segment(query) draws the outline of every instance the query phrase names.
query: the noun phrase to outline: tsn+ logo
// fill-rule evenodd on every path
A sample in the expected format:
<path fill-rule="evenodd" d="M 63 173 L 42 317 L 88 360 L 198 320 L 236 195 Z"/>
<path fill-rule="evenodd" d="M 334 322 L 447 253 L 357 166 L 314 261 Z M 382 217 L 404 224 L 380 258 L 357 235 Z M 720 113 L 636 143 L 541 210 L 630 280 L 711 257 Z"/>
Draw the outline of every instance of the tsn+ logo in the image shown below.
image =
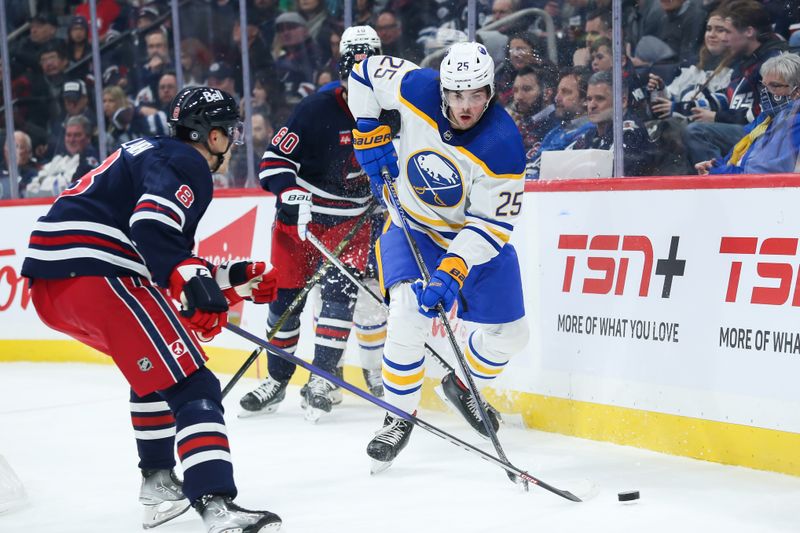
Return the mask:
<path fill-rule="evenodd" d="M 561 234 L 558 241 L 558 249 L 567 251 L 562 282 L 562 292 L 579 292 L 585 294 L 613 294 L 619 296 L 625 294 L 627 285 L 639 285 L 634 289 L 639 297 L 647 297 L 650 293 L 650 287 L 653 276 L 663 276 L 661 298 L 669 298 L 674 278 L 684 276 L 686 260 L 678 258 L 679 236 L 672 236 L 666 257 L 656 259 L 652 240 L 646 235 L 609 235 Z M 628 272 L 631 260 L 641 262 L 641 272 Z M 627 283 L 630 278 L 632 283 Z"/>

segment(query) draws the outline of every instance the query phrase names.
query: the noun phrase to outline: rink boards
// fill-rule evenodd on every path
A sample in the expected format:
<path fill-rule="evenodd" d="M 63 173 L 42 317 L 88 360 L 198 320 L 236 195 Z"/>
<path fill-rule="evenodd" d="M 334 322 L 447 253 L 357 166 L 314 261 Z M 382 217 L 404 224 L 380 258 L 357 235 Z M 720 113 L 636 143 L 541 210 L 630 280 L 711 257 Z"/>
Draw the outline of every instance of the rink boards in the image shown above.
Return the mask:
<path fill-rule="evenodd" d="M 800 403 L 797 383 L 800 372 L 800 264 L 798 258 L 800 177 L 794 175 L 739 178 L 666 178 L 614 180 L 575 180 L 528 184 L 521 218 L 512 239 L 521 259 L 527 312 L 532 332 L 529 347 L 514 357 L 490 396 L 505 412 L 519 413 L 529 427 L 720 462 L 800 475 Z M 108 359 L 48 330 L 38 321 L 19 273 L 31 225 L 48 208 L 49 201 L 0 201 L 0 313 L 0 360 L 87 361 L 108 363 Z M 222 191 L 213 202 L 197 233 L 198 254 L 216 260 L 268 256 L 274 199 L 251 191 Z M 233 373 L 253 347 L 226 332 L 211 344 L 213 370 Z M 249 331 L 263 333 L 267 309 L 249 304 L 234 310 L 233 316 Z M 433 346 L 453 363 L 439 323 L 433 323 Z M 311 355 L 310 320 L 306 320 L 299 355 Z M 457 335 L 462 341 L 469 325 L 456 321 Z M 360 372 L 351 365 L 346 376 L 358 384 Z M 429 364 L 429 386 L 442 371 Z M 434 408 L 436 401 L 426 386 L 425 405 Z M 348 362 L 357 365 L 356 351 L 348 349 Z"/>

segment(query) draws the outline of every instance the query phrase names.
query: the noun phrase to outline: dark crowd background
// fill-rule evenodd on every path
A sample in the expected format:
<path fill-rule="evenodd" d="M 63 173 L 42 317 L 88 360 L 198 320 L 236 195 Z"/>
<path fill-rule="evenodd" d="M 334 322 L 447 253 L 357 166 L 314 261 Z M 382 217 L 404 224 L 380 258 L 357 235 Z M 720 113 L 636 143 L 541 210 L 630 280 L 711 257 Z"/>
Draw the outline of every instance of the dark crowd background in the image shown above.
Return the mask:
<path fill-rule="evenodd" d="M 104 138 L 108 152 L 138 136 L 165 134 L 168 104 L 182 85 L 208 85 L 226 90 L 240 101 L 245 93 L 251 96 L 250 126 L 255 168 L 268 142 L 303 97 L 336 84 L 340 37 L 345 25 L 343 0 L 246 0 L 247 28 L 240 28 L 239 0 L 178 0 L 180 46 L 175 54 L 170 1 L 97 0 L 97 24 L 101 54 L 102 110 L 95 107 L 89 3 L 75 0 L 10 0 L 6 8 L 13 114 L 19 175 L 18 194 L 23 197 L 52 196 L 99 163 L 99 138 Z M 800 49 L 800 4 L 795 0 L 622 0 L 625 175 L 632 176 L 705 174 L 704 169 L 724 165 L 762 113 L 761 108 L 773 93 L 790 91 L 783 103 L 794 104 L 800 95 L 800 70 L 780 67 L 782 83 L 762 84 L 761 65 L 770 58 Z M 551 150 L 610 149 L 612 142 L 612 18 L 610 0 L 476 0 L 477 39 L 485 44 L 495 60 L 497 99 L 509 111 L 521 131 L 528 156 L 527 179 L 539 179 L 543 153 Z M 351 0 L 353 24 L 373 26 L 382 40 L 383 53 L 435 68 L 448 44 L 467 39 L 468 4 L 466 0 Z M 214 176 L 217 187 L 257 186 L 257 179 L 248 179 L 247 151 L 242 147 L 233 155 L 227 169 Z M 9 198 L 10 182 L 4 147 L 0 198 Z M 796 134 L 795 147 L 800 146 L 800 123 L 789 122 L 789 136 Z M 763 150 L 756 138 L 743 148 L 745 161 L 749 150 Z M 242 65 L 241 40 L 246 40 L 250 64 Z M 98 130 L 98 113 L 104 116 L 105 130 Z M 243 70 L 249 72 L 249 85 L 245 88 Z"/>

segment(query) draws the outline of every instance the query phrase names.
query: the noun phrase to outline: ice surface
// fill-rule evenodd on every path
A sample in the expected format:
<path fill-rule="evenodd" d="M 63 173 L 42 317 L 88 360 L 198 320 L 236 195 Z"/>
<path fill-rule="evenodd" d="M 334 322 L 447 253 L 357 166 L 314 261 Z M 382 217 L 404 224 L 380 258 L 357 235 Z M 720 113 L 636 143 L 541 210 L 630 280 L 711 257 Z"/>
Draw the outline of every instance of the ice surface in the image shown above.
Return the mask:
<path fill-rule="evenodd" d="M 610 532 L 800 532 L 800 478 L 674 457 L 641 450 L 510 427 L 502 427 L 499 437 L 512 463 L 551 484 L 578 493 L 594 483 L 598 495 L 583 503 L 572 503 L 535 487 L 526 495 L 508 481 L 503 470 L 415 427 L 410 443 L 391 468 L 378 476 L 370 476 L 365 446 L 382 421 L 381 410 L 351 395 L 315 426 L 303 421 L 297 387 L 290 387 L 286 400 L 275 415 L 237 420 L 238 398 L 256 383 L 245 378 L 227 399 L 229 432 L 241 505 L 272 510 L 283 517 L 285 533 L 340 532 L 345 533 Z M 110 365 L 5 363 L 0 364 L 0 450 L 24 483 L 30 499 L 28 506 L 0 516 L 0 532 L 115 533 L 141 532 L 137 460 L 129 417 L 127 387 L 118 371 Z M 421 412 L 428 422 L 491 451 L 456 415 Z M 166 533 L 203 532 L 199 519 L 192 511 L 154 530 Z M 633 506 L 617 503 L 618 491 L 640 489 L 642 498 Z"/>

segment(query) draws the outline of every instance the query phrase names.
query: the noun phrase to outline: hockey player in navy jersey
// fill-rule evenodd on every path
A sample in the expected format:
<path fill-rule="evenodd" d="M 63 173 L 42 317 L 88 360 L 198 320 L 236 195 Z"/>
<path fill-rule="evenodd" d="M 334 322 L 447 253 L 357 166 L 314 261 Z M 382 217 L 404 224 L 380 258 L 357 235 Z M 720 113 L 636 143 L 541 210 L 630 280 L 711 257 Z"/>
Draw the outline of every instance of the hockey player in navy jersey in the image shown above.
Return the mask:
<path fill-rule="evenodd" d="M 270 306 L 268 329 L 272 328 L 321 263 L 321 253 L 306 240 L 306 231 L 310 231 L 328 248 L 334 248 L 368 208 L 371 199 L 369 180 L 358 165 L 353 152 L 351 130 L 356 125 L 347 105 L 347 88 L 345 82 L 341 87 L 314 94 L 301 101 L 286 124 L 276 133 L 261 162 L 259 176 L 263 188 L 277 196 L 277 216 L 273 227 L 271 261 L 279 271 L 278 296 Z M 314 365 L 334 373 L 343 354 L 352 325 L 358 288 L 336 268 L 329 268 L 320 283 L 321 301 L 315 332 Z M 286 389 L 296 367 L 283 359 L 268 354 L 269 377 L 255 389 L 241 398 L 242 416 L 273 413 L 285 397 Z M 340 76 L 344 82 L 356 62 L 380 52 L 380 40 L 374 30 L 367 26 L 349 27 L 341 38 Z M 332 383 L 312 373 L 302 393 L 306 419 L 315 422 L 341 400 L 341 391 L 335 391 Z M 367 265 L 371 241 L 371 231 L 368 223 L 356 234 L 340 257 L 344 263 L 363 273 Z M 299 342 L 301 305 L 284 322 L 272 342 L 290 353 L 294 352 Z M 374 330 L 361 336 L 367 341 L 382 337 L 385 326 L 385 317 L 366 327 Z"/>
<path fill-rule="evenodd" d="M 356 157 L 389 207 L 392 224 L 377 242 L 381 278 L 389 298 L 389 330 L 384 352 L 383 376 L 386 401 L 410 413 L 418 407 L 425 371 L 424 342 L 438 303 L 448 312 L 458 299 L 460 317 L 480 325 L 469 337 L 464 356 L 477 387 L 489 385 L 502 371 L 512 355 L 527 345 L 528 328 L 524 315 L 521 278 L 516 253 L 508 241 L 521 209 L 524 182 L 525 154 L 520 135 L 511 117 L 494 100 L 494 64 L 485 47 L 476 43 L 456 43 L 447 51 L 438 73 L 390 56 L 370 57 L 354 67 L 349 80 L 349 106 L 358 124 L 353 136 Z M 387 412 L 383 426 L 368 445 L 367 452 L 373 461 L 373 472 L 387 468 L 409 440 L 412 423 Z M 485 400 L 473 397 L 455 372 L 444 376 L 441 387 L 448 400 L 478 432 L 486 433 L 475 402 Z M 380 172 L 387 166 L 417 245 L 432 276 L 426 286 L 420 281 L 421 275 L 397 218 L 401 216 L 391 207 Z M 382 110 L 398 109 L 401 117 L 400 137 L 393 142 L 389 130 L 376 120 Z M 497 429 L 499 421 L 489 408 L 490 423 Z"/>
<path fill-rule="evenodd" d="M 37 221 L 21 271 L 31 282 L 31 299 L 43 323 L 110 356 L 131 386 L 131 413 L 143 477 L 139 500 L 145 507 L 143 526 L 150 529 L 195 506 L 209 532 L 242 531 L 252 533 L 278 530 L 281 518 L 271 512 L 246 510 L 233 503 L 236 492 L 218 379 L 205 367 L 206 356 L 198 340 L 211 340 L 226 323 L 228 306 L 245 299 L 262 304 L 274 300 L 276 272 L 265 262 L 240 261 L 213 265 L 193 254 L 195 231 L 212 198 L 212 172 L 219 168 L 231 145 L 242 141 L 236 102 L 229 94 L 206 86 L 181 90 L 171 104 L 170 124 L 173 137 L 140 138 L 124 144 L 95 169 L 84 176 L 57 198 L 48 213 Z M 176 444 L 184 475 L 183 483 L 174 474 Z M 170 299 L 183 302 L 179 313 Z"/>

